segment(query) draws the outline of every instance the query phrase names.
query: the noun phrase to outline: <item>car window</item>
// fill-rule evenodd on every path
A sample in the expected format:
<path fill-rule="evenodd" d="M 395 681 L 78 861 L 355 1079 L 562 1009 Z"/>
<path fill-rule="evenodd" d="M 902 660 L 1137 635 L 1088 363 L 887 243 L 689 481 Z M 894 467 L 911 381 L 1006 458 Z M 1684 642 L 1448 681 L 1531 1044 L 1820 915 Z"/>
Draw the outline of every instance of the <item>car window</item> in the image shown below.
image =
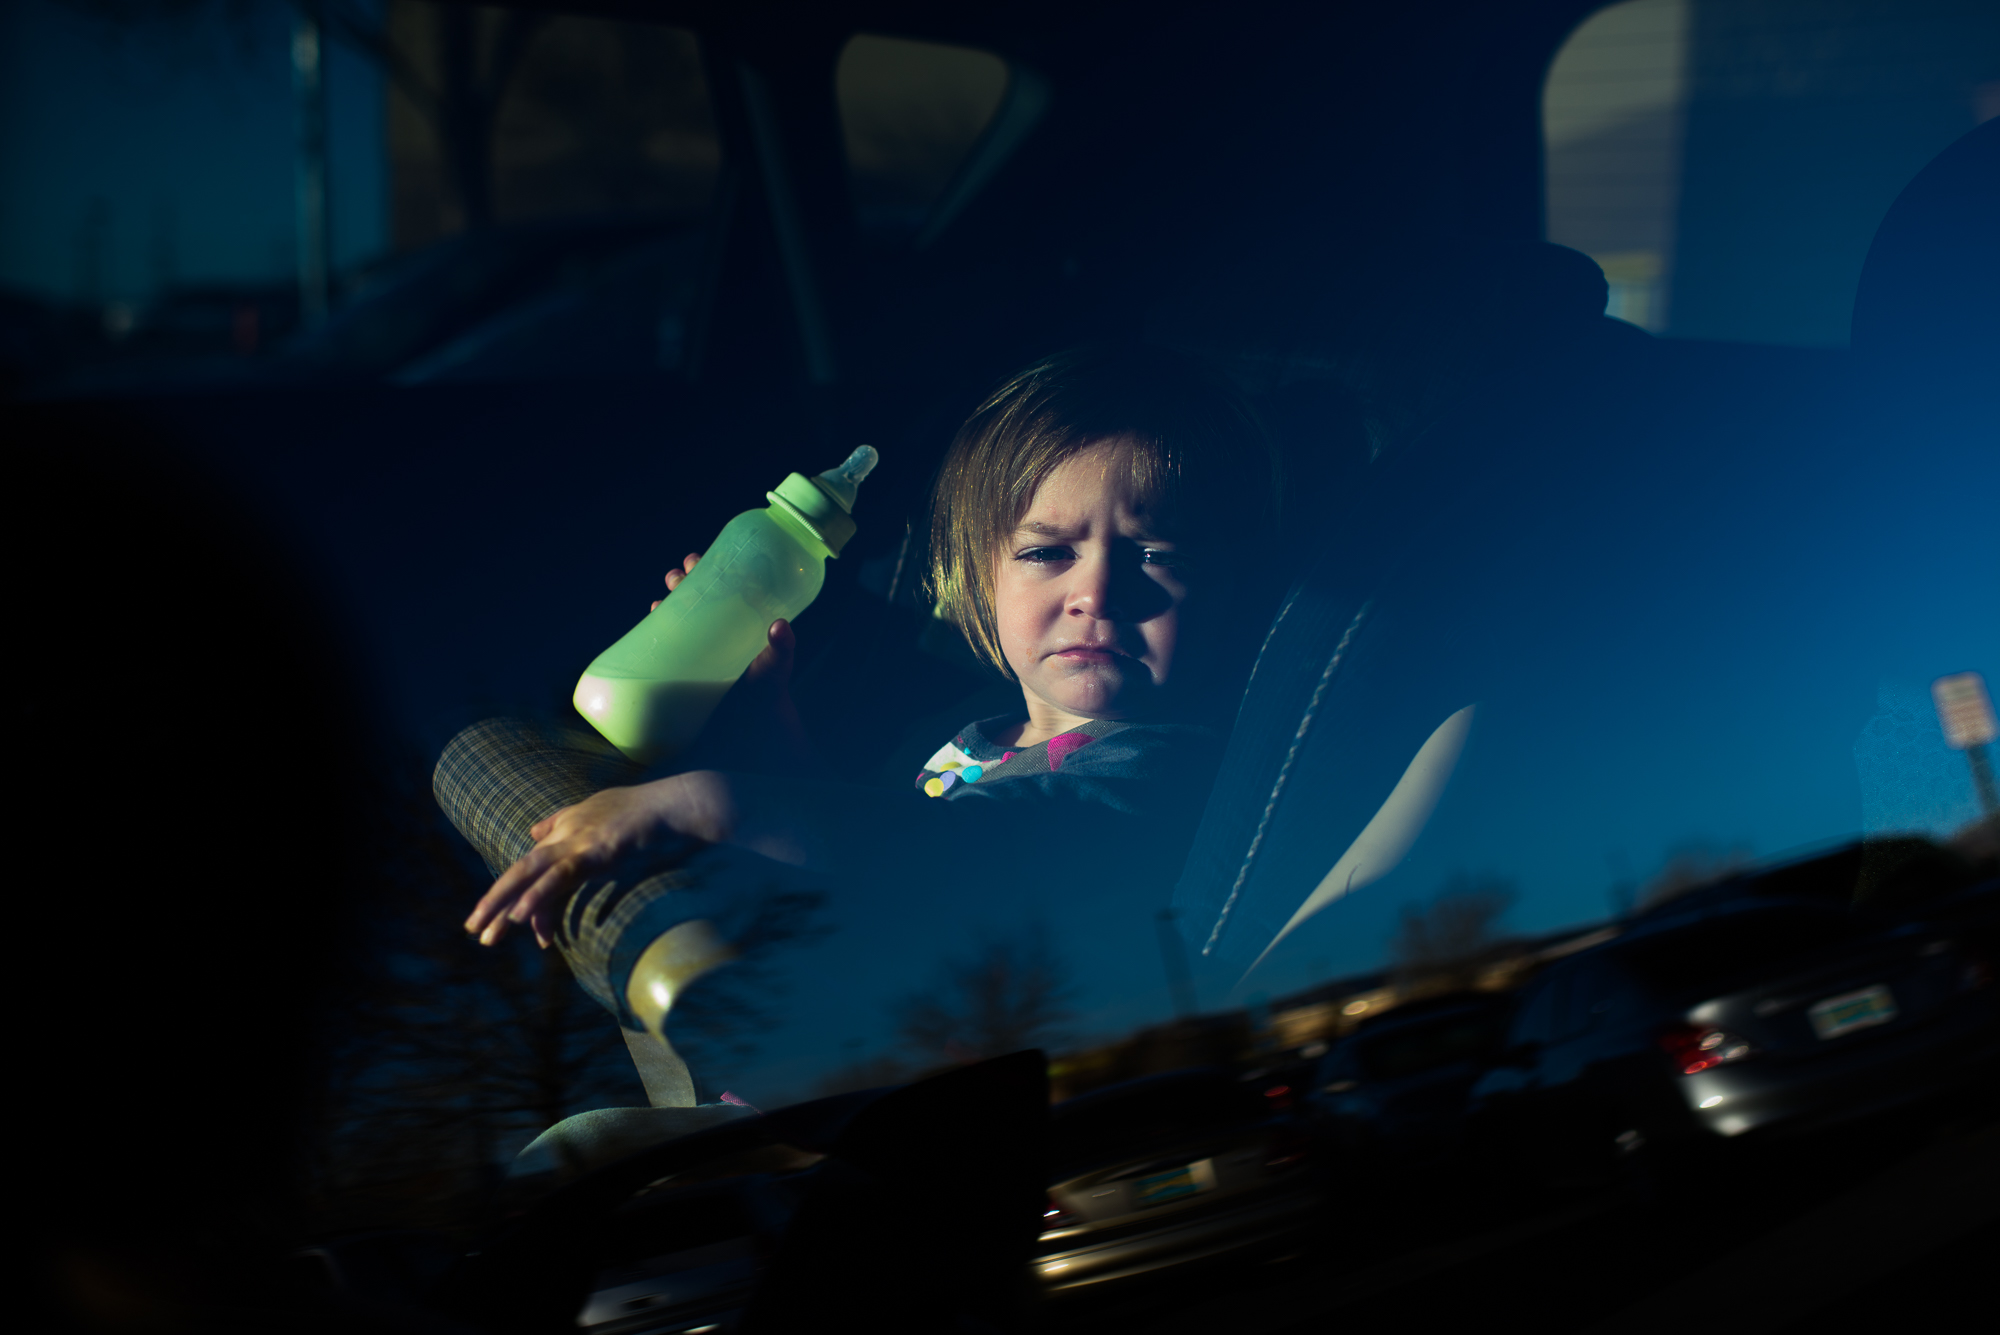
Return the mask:
<path fill-rule="evenodd" d="M 1129 1088 L 1115 1088 L 1088 1095 L 1060 1108 L 1052 1127 L 1053 1148 L 1060 1167 L 1078 1169 L 1107 1158 L 1169 1147 L 1268 1116 L 1269 1108 L 1256 1090 L 1224 1077 L 1198 1080 L 1170 1079 Z"/>
<path fill-rule="evenodd" d="M 1671 255 L 1684 105 L 1688 0 L 1630 0 L 1599 11 L 1571 34 L 1551 68 L 1542 94 L 1548 238 L 1586 251 L 1603 267 L 1610 287 L 1607 314 L 1658 332 L 1667 328 L 1666 261 Z"/>
<path fill-rule="evenodd" d="M 1840 914 L 1796 911 L 1768 911 L 1724 915 L 1710 922 L 1630 943 L 1618 951 L 1619 962 L 1645 985 L 1661 994 L 1679 998 L 1765 976 L 1777 976 L 1792 965 L 1836 945 L 1856 940 L 1866 927 Z"/>
<path fill-rule="evenodd" d="M 1511 886 L 1541 932 L 1603 923 L 1630 903 L 1905 831 L 1942 845 L 1966 836 L 1983 813 L 1973 765 L 1942 731 L 1933 684 L 1990 675 L 2000 624 L 1958 610 L 1991 600 L 1990 533 L 1948 478 L 1994 479 L 1989 430 L 1942 417 L 1911 436 L 1924 462 L 1883 460 L 1873 452 L 1886 403 L 1832 355 L 1796 397 L 1733 423 L 1699 408 L 1700 430 L 1677 428 L 1671 377 L 1718 349 L 1650 340 L 1631 344 L 1635 363 L 1662 368 L 1641 415 L 1626 416 L 1609 381 L 1572 453 L 1529 476 L 1480 424 L 1451 456 L 1463 503 L 1447 517 L 1416 472 L 1374 464 L 1344 527 L 1321 533 L 1322 555 L 1271 632 L 1177 899 L 1204 990 L 1251 982 L 1281 996 L 1372 961 L 1345 952 L 1354 932 L 1390 937 L 1406 908 L 1432 915 L 1486 883 Z M 1829 455 L 1795 430 L 1803 414 L 1852 442 Z M 1862 605 L 1900 628 L 1893 637 L 1856 637 L 1852 619 Z M 1603 746 L 1643 745 L 1647 764 L 1606 761 Z M 1610 446 L 1611 419 L 1622 432 L 1659 441 L 1636 451 Z M 1467 971 L 1500 943 L 1487 938 L 1459 946 Z M 1895 412 L 1919 412 L 1920 396 L 1899 388 Z M 1851 389 L 1856 412 L 1845 420 L 1833 404 Z"/>
<path fill-rule="evenodd" d="M 1586 971 L 1585 980 L 1576 993 L 1583 1028 L 1587 1031 L 1608 1023 L 1621 1023 L 1631 1015 L 1632 987 L 1629 978 L 1618 969 L 1615 957 L 1605 954 L 1593 957 Z"/>
<path fill-rule="evenodd" d="M 1509 1032 L 1509 1042 L 1514 1045 L 1545 1044 L 1554 1040 L 1555 1032 L 1554 1025 L 1555 977 L 1546 976 L 1535 984 L 1523 1001 Z"/>
<path fill-rule="evenodd" d="M 864 441 L 879 448 L 840 556 L 796 610 L 795 717 L 818 754 L 799 755 L 782 691 L 784 649 L 737 691 L 744 657 L 657 698 L 730 696 L 685 763 L 794 810 L 848 852 L 784 863 L 801 845 L 706 848 L 675 894 L 603 929 L 630 930 L 618 967 L 697 902 L 740 953 L 676 994 L 667 1034 L 690 1071 L 669 1093 L 769 1111 L 1029 1049 L 1047 1052 L 1057 1099 L 1160 1073 L 1211 1068 L 1258 1075 L 1080 1106 L 1081 1139 L 1190 1135 L 1284 1100 L 1323 1043 L 1419 1072 L 1471 1034 L 1358 1029 L 1364 1018 L 1417 1019 L 1412 1004 L 1528 985 L 1516 1039 L 1549 1044 L 1587 1019 L 1598 992 L 1567 972 L 1622 931 L 1651 973 L 1676 989 L 1807 949 L 1813 926 L 1715 939 L 1651 937 L 1653 923 L 1694 922 L 1758 872 L 1845 849 L 1815 873 L 1816 899 L 1875 912 L 1896 885 L 1970 875 L 1991 767 L 1953 718 L 2000 666 L 1990 419 L 1941 374 L 1897 379 L 1821 317 L 1854 294 L 1842 251 L 1939 144 L 1977 117 L 1991 8 L 1954 1 L 1633 0 L 1578 25 L 1565 48 L 1532 0 L 1458 1 L 1452 50 L 1485 74 L 1432 68 L 1427 24 L 1290 1 L 1107 23 L 1083 6 L 928 11 L 919 36 L 862 30 L 889 10 L 836 6 L 747 21 L 730 6 L 667 7 L 690 28 L 411 0 L 340 7 L 382 13 L 394 68 L 339 45 L 330 78 L 338 299 L 319 333 L 279 339 L 298 317 L 295 27 L 323 7 L 91 1 L 108 23 L 127 10 L 200 11 L 217 60 L 235 60 L 234 11 L 260 26 L 253 85 L 232 111 L 183 72 L 172 103 L 119 95 L 95 46 L 31 60 L 10 40 L 19 120 L 40 127 L 1 159 L 0 318 L 49 299 L 51 372 L 131 353 L 134 372 L 160 292 L 175 344 L 207 341 L 217 392 L 131 397 L 325 575 L 321 607 L 379 727 L 380 958 L 356 1046 L 384 1090 L 357 1084 L 341 1125 L 454 1128 L 393 1143 L 385 1174 L 434 1157 L 473 1183 L 562 1116 L 640 1107 L 657 1072 L 623 1008 L 636 1003 L 513 930 L 490 951 L 461 939 L 466 913 L 521 854 L 469 844 L 467 810 L 437 797 L 440 757 L 473 749 L 483 794 L 541 782 L 545 753 L 479 754 L 526 719 L 611 764 L 579 712 L 579 677 L 661 598 L 682 553 L 744 551 L 737 536 L 785 516 Z M 1102 334 L 1142 334 L 1150 351 L 1193 356 L 1249 400 L 1196 433 L 1256 418 L 1272 425 L 1285 461 L 1278 514 L 1189 544 L 1192 597 L 1175 684 L 1132 718 L 1016 748 L 1020 683 L 975 659 L 930 587 L 927 491 L 960 423 L 1037 358 Z M 265 746 L 259 720 L 196 732 L 273 782 L 315 766 Z M 480 169 L 468 174 L 437 100 L 482 109 Z M 0 6 L 0 35 L 47 33 L 71 5 Z M 1124 550 L 1154 588 L 1178 551 Z M 629 771 L 595 768 L 542 813 Z M 1230 436 L 1247 478 L 1262 471 L 1262 442 Z M 170 43 L 135 31 L 132 60 L 165 59 Z M 1198 383 L 1146 380 L 1163 411 Z M 1546 129 L 1548 234 L 1588 255 L 1539 242 Z M 159 144 L 163 166 L 139 171 L 126 143 Z M 0 380 L 26 324 L 0 327 Z M 1546 120 L 1521 96 L 1548 69 Z"/>
<path fill-rule="evenodd" d="M 388 129 L 394 242 L 400 250 L 416 247 L 484 222 L 512 223 L 615 214 L 643 214 L 680 222 L 701 216 L 713 199 L 722 157 L 698 40 L 686 28 L 567 15 L 541 18 L 492 10 L 414 3 L 388 6 L 391 29 L 412 70 L 409 82 L 389 82 Z M 461 96 L 499 93 L 488 121 L 462 127 L 441 116 L 433 100 L 439 90 Z M 468 155 L 453 135 L 491 135 L 490 168 L 484 179 L 467 174 Z M 469 74 L 457 72 L 462 44 L 485 55 Z"/>
<path fill-rule="evenodd" d="M 1702 0 L 1628 0 L 1599 10 L 1573 32 L 1550 67 L 1543 93 L 1547 236 L 1595 257 L 1611 285 L 1611 314 L 1650 330 L 1684 336 L 1817 346 L 1843 346 L 1862 262 L 1876 227 L 1905 181 L 1948 143 L 2000 109 L 1993 81 L 2000 78 L 2000 9 L 1974 0 L 1866 0 L 1831 8 L 1814 0 L 1707 3 Z"/>
<path fill-rule="evenodd" d="M 836 68 L 835 81 L 849 176 L 849 189 L 857 223 L 867 234 L 908 238 L 923 228 L 999 110 L 1009 85 L 1009 67 L 999 56 L 974 48 L 875 34 L 858 34 L 845 45 Z"/>
<path fill-rule="evenodd" d="M 1555 1041 L 1564 1041 L 1580 1036 L 1589 1026 L 1594 1017 L 1589 1008 L 1591 985 L 1591 971 L 1583 960 L 1561 971 L 1552 981 L 1552 1030 Z"/>
<path fill-rule="evenodd" d="M 381 373 L 397 384 L 670 377 L 687 369 L 710 212 L 716 201 L 722 154 L 699 42 L 690 30 L 665 25 L 412 3 L 388 7 L 389 37 L 408 77 L 389 81 L 386 141 L 391 172 L 392 235 L 404 258 L 352 276 L 326 322 L 308 328 L 287 354 L 312 363 Z M 444 114 L 440 99 L 463 98 L 484 114 Z"/>
<path fill-rule="evenodd" d="M 1318 1076 L 1318 1083 L 1322 1086 L 1342 1081 L 1357 1079 L 1361 1073 L 1361 1062 L 1358 1041 L 1349 1041 L 1336 1046 L 1323 1060 Z"/>
<path fill-rule="evenodd" d="M 1444 1016 L 1425 1023 L 1406 1024 L 1377 1037 L 1358 1040 L 1360 1062 L 1368 1077 L 1379 1079 L 1393 1079 L 1480 1057 L 1491 1049 L 1498 1032 L 1504 1029 L 1505 1016 L 1483 1011 Z"/>
<path fill-rule="evenodd" d="M 1584 1035 L 1596 1027 L 1615 1004 L 1619 980 L 1602 955 L 1594 953 L 1567 965 L 1552 982 L 1552 1026 L 1557 1041 L 1564 1041 Z"/>

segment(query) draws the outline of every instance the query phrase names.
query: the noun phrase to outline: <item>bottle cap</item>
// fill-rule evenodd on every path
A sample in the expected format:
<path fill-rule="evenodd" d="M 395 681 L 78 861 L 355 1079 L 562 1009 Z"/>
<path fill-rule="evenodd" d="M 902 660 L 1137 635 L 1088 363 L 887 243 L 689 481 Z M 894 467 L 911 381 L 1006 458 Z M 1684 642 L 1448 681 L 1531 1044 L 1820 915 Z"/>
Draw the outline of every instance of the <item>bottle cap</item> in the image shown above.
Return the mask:
<path fill-rule="evenodd" d="M 835 557 L 858 529 L 850 514 L 860 484 L 877 463 L 880 456 L 872 446 L 864 445 L 857 448 L 842 465 L 812 478 L 793 472 L 766 498 L 805 524 Z"/>

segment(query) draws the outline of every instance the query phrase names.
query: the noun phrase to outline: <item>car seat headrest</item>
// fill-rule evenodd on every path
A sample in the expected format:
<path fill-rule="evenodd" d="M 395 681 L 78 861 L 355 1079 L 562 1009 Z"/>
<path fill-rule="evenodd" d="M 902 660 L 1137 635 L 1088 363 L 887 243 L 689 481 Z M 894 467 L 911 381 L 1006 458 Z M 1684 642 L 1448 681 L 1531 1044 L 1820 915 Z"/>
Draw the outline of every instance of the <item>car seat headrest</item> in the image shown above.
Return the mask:
<path fill-rule="evenodd" d="M 1944 150 L 1908 183 L 1879 225 L 1861 272 L 1852 319 L 1851 340 L 1855 350 L 1881 357 L 1929 364 L 1938 371 L 1989 369 L 2000 356 L 2000 255 L 2000 158 L 2000 119 L 1992 119 L 1968 132 Z"/>

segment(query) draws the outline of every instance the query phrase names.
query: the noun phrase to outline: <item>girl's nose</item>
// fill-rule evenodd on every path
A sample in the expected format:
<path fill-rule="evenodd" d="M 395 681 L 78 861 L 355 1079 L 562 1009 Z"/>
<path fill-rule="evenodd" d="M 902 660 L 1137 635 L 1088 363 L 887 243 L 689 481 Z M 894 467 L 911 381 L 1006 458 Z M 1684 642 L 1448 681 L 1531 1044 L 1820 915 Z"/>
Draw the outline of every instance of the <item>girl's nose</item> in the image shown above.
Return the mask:
<path fill-rule="evenodd" d="M 1110 564 L 1102 554 L 1092 553 L 1083 555 L 1072 567 L 1065 600 L 1065 611 L 1071 615 L 1104 620 L 1115 619 Z"/>
<path fill-rule="evenodd" d="M 1086 555 L 1073 566 L 1065 604 L 1067 614 L 1103 620 L 1135 623 L 1147 621 L 1172 606 L 1172 596 L 1147 574 L 1140 553 L 1132 552 L 1126 560 L 1114 548 L 1114 553 Z"/>

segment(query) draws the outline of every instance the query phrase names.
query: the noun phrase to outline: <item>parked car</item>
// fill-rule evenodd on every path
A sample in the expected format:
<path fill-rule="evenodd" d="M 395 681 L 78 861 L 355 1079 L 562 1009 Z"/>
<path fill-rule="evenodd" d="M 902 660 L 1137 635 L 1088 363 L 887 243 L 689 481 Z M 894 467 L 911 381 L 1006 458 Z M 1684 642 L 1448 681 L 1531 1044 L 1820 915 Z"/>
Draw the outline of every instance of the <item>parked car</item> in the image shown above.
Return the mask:
<path fill-rule="evenodd" d="M 1276 1254 L 1310 1230 L 1322 1199 L 1311 1178 L 1309 1137 L 1288 1102 L 1221 1070 L 1196 1069 L 1137 1079 L 1068 1100 L 1050 1110 L 1051 1185 L 1033 1272 L 1050 1296 L 1092 1290 L 1205 1260 Z M 749 1174 L 678 1189 L 644 1193 L 621 1210 L 616 1255 L 605 1258 L 577 1323 L 595 1335 L 662 1335 L 734 1328 L 814 1170 L 786 1174 Z"/>
<path fill-rule="evenodd" d="M 1977 916 L 2000 888 L 2000 856 L 1982 845 L 2000 837 L 1990 830 L 1982 836 L 1975 826 L 1958 841 L 1942 842 L 1921 836 L 1891 836 L 1851 842 L 1813 856 L 1771 866 L 1735 871 L 1640 908 L 1636 916 L 1645 920 L 1684 916 L 1693 909 L 1753 899 L 1805 899 L 1907 921 Z"/>
<path fill-rule="evenodd" d="M 1049 1106 L 1044 1053 L 1028 1051 L 950 1069 L 903 1086 L 851 1091 L 734 1119 L 632 1151 L 558 1184 L 536 1181 L 502 1194 L 472 1251 L 441 1236 L 342 1238 L 309 1249 L 299 1257 L 322 1298 L 337 1308 L 425 1327 L 441 1315 L 457 1330 L 549 1330 L 577 1327 L 603 1335 L 674 1335 L 729 1331 L 748 1320 L 772 1330 L 815 1329 L 824 1310 L 877 1314 L 884 1329 L 955 1328 L 1017 1309 L 1034 1286 L 1027 1264 L 1046 1171 L 1043 1149 Z"/>
<path fill-rule="evenodd" d="M 1198 1262 L 1273 1253 L 1303 1237 L 1315 1222 L 1322 1199 L 1310 1171 L 1311 1147 L 1303 1120 L 1260 1089 L 1220 1070 L 1198 1069 L 1144 1077 L 1085 1094 L 1056 1105 L 1051 1114 L 1052 1185 L 1034 1268 L 1052 1297 L 1094 1289 Z"/>
<path fill-rule="evenodd" d="M 1468 1095 L 1503 1043 L 1514 1003 L 1511 993 L 1461 992 L 1400 1006 L 1364 1023 L 1324 1057 L 1306 1095 L 1326 1167 L 1342 1184 L 1375 1185 L 1386 1175 L 1446 1166 L 1462 1147 Z"/>
<path fill-rule="evenodd" d="M 1919 923 L 1892 925 L 1811 901 L 1752 900 L 1667 916 L 1551 966 L 1525 989 L 1498 1059 L 1472 1088 L 1470 1114 L 1482 1161 L 1547 1182 L 1632 1175 L 1650 1181 L 1664 1159 L 1754 1133 L 1760 1136 L 1833 1123 L 1924 1096 L 1974 1074 L 1996 1054 L 1991 963 L 1952 934 Z"/>
<path fill-rule="evenodd" d="M 1313 1223 L 1321 1199 L 1309 1175 L 1310 1145 L 1300 1120 L 1278 1099 L 1224 1071 L 1199 1069 L 1137 1079 L 1068 1100 L 1051 1110 L 1051 1186 L 1033 1269 L 1043 1291 L 1053 1296 L 1094 1289 L 1196 1262 L 1271 1254 L 1300 1239 Z M 644 1193 L 621 1210 L 615 1256 L 606 1256 L 577 1322 L 594 1335 L 661 1335 L 733 1329 L 775 1253 L 777 1242 L 813 1175 L 810 1169 L 786 1174 L 749 1174 L 673 1190 Z"/>
<path fill-rule="evenodd" d="M 774 1257 L 778 1240 L 796 1207 L 804 1174 L 775 1175 L 758 1173 L 642 1195 L 625 1207 L 616 1228 L 606 1231 L 619 1250 L 606 1257 L 575 1324 L 591 1335 L 691 1335 L 695 1332 L 726 1332 L 737 1327 L 755 1285 Z"/>

